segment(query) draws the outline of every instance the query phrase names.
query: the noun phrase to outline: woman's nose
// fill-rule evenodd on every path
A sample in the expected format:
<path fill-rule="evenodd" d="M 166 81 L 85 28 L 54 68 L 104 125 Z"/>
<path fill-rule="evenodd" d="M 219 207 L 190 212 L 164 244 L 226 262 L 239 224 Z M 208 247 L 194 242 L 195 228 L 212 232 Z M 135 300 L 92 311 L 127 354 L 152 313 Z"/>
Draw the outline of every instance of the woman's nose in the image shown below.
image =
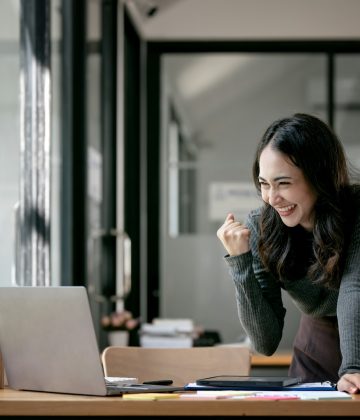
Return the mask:
<path fill-rule="evenodd" d="M 279 201 L 279 197 L 280 197 L 277 189 L 275 188 L 270 188 L 268 192 L 268 200 L 269 204 L 273 206 L 277 204 Z"/>

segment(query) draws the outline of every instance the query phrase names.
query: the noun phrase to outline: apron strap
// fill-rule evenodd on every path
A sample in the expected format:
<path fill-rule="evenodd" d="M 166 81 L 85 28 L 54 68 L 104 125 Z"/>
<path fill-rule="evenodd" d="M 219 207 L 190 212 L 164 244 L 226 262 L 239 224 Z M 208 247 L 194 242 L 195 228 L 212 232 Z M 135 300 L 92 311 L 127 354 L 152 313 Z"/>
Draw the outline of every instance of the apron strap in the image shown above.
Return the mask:
<path fill-rule="evenodd" d="M 299 328 L 294 341 L 292 362 L 289 368 L 289 376 L 295 376 L 300 377 L 307 382 L 317 382 L 330 381 L 336 383 L 339 379 L 338 373 L 341 363 L 341 356 L 337 317 L 330 317 L 314 318 L 304 314 L 301 316 Z"/>

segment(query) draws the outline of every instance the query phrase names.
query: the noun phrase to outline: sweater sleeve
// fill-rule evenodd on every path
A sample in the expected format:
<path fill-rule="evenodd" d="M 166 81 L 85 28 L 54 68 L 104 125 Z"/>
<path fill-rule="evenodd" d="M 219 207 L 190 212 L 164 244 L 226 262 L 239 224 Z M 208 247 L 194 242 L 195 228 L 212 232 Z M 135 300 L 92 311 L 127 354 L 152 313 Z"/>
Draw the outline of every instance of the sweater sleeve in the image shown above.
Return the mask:
<path fill-rule="evenodd" d="M 255 350 L 260 353 L 267 355 L 273 354 L 277 348 L 282 337 L 284 323 L 284 319 L 286 311 L 283 305 L 281 294 L 281 287 L 269 273 L 265 271 L 257 255 L 257 241 L 258 235 L 256 227 L 256 221 L 250 215 L 246 223 L 251 232 L 250 239 L 250 251 L 244 254 L 237 256 L 226 256 L 225 260 L 229 266 L 229 270 L 235 284 L 237 304 L 239 319 L 251 342 Z"/>
<path fill-rule="evenodd" d="M 360 372 L 360 211 L 352 231 L 353 231 L 352 237 L 349 246 L 342 279 L 340 285 L 337 307 L 337 312 L 340 340 L 340 345 L 342 356 L 342 363 L 339 372 L 339 377 L 345 373 Z"/>

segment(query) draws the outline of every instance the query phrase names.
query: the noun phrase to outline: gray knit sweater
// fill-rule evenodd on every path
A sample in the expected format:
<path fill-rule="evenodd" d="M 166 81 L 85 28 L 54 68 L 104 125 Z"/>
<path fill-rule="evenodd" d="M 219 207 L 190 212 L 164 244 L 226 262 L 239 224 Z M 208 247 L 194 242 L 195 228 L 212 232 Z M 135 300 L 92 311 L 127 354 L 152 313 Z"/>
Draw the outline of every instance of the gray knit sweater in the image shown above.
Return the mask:
<path fill-rule="evenodd" d="M 337 315 L 339 328 L 342 362 L 339 372 L 339 376 L 352 372 L 360 372 L 360 214 L 355 224 L 339 290 L 331 290 L 319 285 L 315 285 L 306 277 L 295 281 L 286 281 L 281 284 L 270 274 L 264 268 L 260 260 L 257 248 L 259 233 L 259 224 L 260 208 L 251 212 L 248 217 L 246 223 L 251 232 L 250 239 L 250 252 L 237 256 L 226 256 L 225 260 L 228 264 L 230 273 L 235 283 L 238 312 L 241 324 L 248 335 L 255 350 L 262 354 L 269 355 L 273 354 L 279 345 L 282 335 L 286 310 L 283 305 L 281 294 L 281 287 L 287 291 L 298 308 L 304 313 L 314 317 L 331 316 Z"/>

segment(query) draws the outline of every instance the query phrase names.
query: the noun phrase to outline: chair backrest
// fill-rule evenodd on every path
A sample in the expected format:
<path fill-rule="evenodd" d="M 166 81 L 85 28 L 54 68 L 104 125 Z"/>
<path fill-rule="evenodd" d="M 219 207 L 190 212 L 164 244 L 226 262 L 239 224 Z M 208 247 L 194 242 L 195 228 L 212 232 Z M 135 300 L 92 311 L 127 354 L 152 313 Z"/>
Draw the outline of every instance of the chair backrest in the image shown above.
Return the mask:
<path fill-rule="evenodd" d="M 105 348 L 101 355 L 105 376 L 132 377 L 137 377 L 139 382 L 166 379 L 172 379 L 175 386 L 182 386 L 188 383 L 193 382 L 200 378 L 218 375 L 249 375 L 250 369 L 250 349 L 243 347 L 222 346 L 208 347 L 176 348 L 167 348 L 125 347 L 112 346 Z"/>

